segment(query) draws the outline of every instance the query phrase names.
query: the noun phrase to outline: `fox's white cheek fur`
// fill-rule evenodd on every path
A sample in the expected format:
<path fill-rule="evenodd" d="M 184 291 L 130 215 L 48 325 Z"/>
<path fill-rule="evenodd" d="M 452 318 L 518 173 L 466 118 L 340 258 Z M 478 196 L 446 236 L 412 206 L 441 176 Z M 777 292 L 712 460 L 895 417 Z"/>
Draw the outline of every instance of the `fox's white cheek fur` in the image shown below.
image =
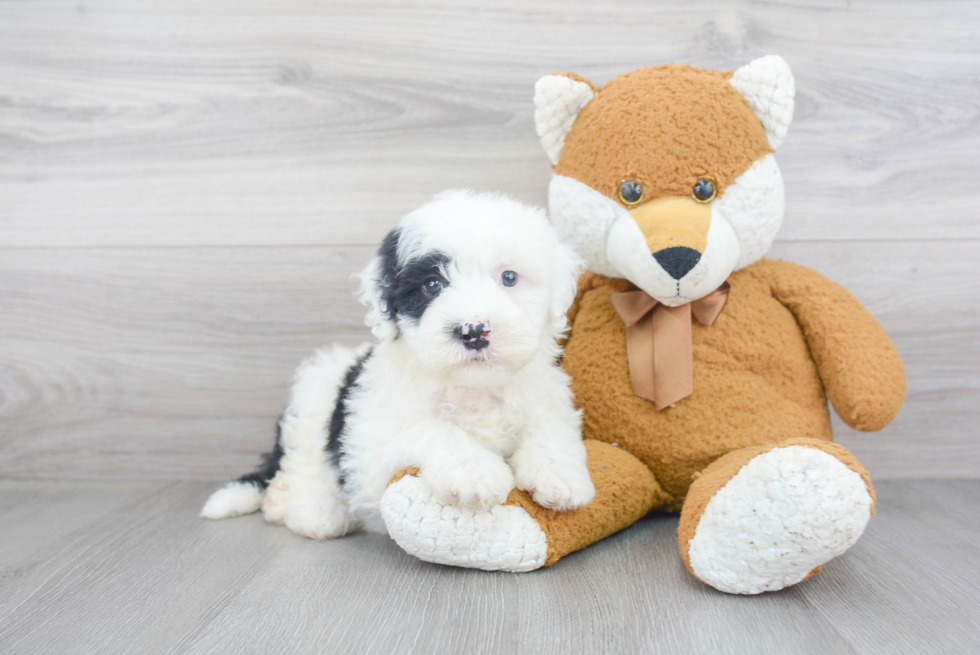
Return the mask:
<path fill-rule="evenodd" d="M 549 186 L 549 203 L 553 223 L 563 242 L 574 248 L 585 261 L 589 270 L 609 277 L 617 277 L 621 274 L 610 262 L 607 252 L 607 242 L 610 230 L 618 218 L 630 215 L 623 207 L 578 180 L 560 175 L 554 175 Z"/>
<path fill-rule="evenodd" d="M 639 227 L 629 214 L 625 213 L 616 220 L 609 232 L 606 245 L 608 259 L 616 262 L 616 277 L 623 277 L 632 281 L 641 289 L 662 302 L 675 296 L 677 292 L 677 281 L 668 274 L 656 261 L 650 252 L 644 236 Z"/>
<path fill-rule="evenodd" d="M 707 238 L 708 246 L 698 263 L 679 283 L 680 294 L 687 300 L 677 300 L 672 303 L 665 300 L 665 304 L 676 306 L 690 300 L 702 298 L 720 287 L 734 270 L 740 255 L 740 246 L 735 233 L 726 219 L 713 212 L 712 219 Z"/>
<path fill-rule="evenodd" d="M 650 253 L 642 233 L 631 217 L 627 215 L 617 219 L 609 233 L 608 242 L 609 258 L 617 262 L 619 270 L 617 277 L 627 278 L 648 294 L 667 306 L 678 306 L 705 296 L 719 287 L 733 270 L 739 257 L 739 245 L 734 231 L 722 216 L 713 216 L 707 237 L 708 245 L 697 265 L 680 280 L 676 280 L 665 271 Z"/>
<path fill-rule="evenodd" d="M 721 216 L 729 223 L 735 235 L 740 251 L 734 270 L 740 270 L 759 260 L 770 248 L 780 228 L 784 212 L 784 188 L 782 176 L 774 155 L 770 153 L 756 162 L 727 188 L 723 196 L 712 203 L 713 217 Z"/>
<path fill-rule="evenodd" d="M 711 203 L 712 221 L 708 236 L 708 246 L 699 263 L 678 283 L 657 264 L 647 249 L 644 237 L 627 211 L 617 203 L 575 179 L 559 175 L 553 175 L 549 191 L 549 200 L 556 229 L 565 242 L 578 250 L 592 271 L 607 276 L 628 278 L 652 296 L 667 305 L 676 306 L 704 296 L 718 288 L 730 274 L 757 261 L 769 250 L 782 223 L 784 202 L 783 180 L 774 155 L 769 154 L 756 162 L 730 185 L 721 197 Z"/>

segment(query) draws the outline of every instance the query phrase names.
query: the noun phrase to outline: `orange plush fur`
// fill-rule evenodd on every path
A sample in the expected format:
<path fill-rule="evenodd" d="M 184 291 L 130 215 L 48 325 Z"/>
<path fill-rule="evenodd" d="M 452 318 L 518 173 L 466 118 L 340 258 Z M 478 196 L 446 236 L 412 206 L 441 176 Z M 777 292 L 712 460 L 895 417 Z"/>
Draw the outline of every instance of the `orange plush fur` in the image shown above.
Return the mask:
<path fill-rule="evenodd" d="M 732 73 L 708 71 L 688 66 L 662 66 L 637 70 L 611 80 L 581 112 L 566 139 L 561 158 L 555 168 L 556 173 L 576 179 L 615 200 L 621 179 L 634 179 L 644 184 L 648 199 L 667 196 L 687 196 L 695 182 L 701 177 L 710 176 L 718 186 L 719 194 L 754 162 L 771 151 L 761 124 L 747 101 L 727 82 Z"/>
<path fill-rule="evenodd" d="M 808 267 L 760 257 L 773 238 L 782 214 L 782 182 L 771 156 L 792 116 L 793 81 L 787 65 L 776 56 L 727 73 L 674 65 L 640 69 L 618 77 L 601 88 L 570 72 L 542 79 L 536 97 L 538 130 L 559 179 L 583 201 L 567 201 L 575 216 L 562 216 L 552 186 L 552 218 L 603 271 L 584 274 L 569 314 L 570 329 L 563 364 L 572 377 L 597 496 L 591 505 L 561 514 L 538 507 L 525 492 L 514 490 L 506 504 L 522 506 L 539 525 L 549 541 L 545 565 L 627 526 L 651 510 L 682 511 L 679 534 L 681 557 L 696 576 L 689 550 L 709 503 L 751 462 L 774 452 L 810 453 L 808 461 L 834 462 L 821 472 L 792 470 L 794 461 L 783 459 L 790 486 L 812 474 L 818 485 L 849 484 L 860 497 L 854 506 L 865 523 L 875 502 L 869 474 L 854 456 L 833 441 L 828 398 L 846 424 L 860 430 L 880 430 L 896 416 L 905 398 L 905 372 L 897 352 L 878 322 L 848 291 Z M 714 183 L 717 203 L 736 188 L 756 190 L 735 208 L 742 220 L 738 236 L 757 240 L 740 270 L 731 258 L 713 285 L 729 282 L 728 301 L 711 326 L 692 323 L 693 393 L 661 411 L 633 389 L 627 352 L 627 328 L 609 300 L 612 294 L 635 290 L 643 282 L 610 275 L 610 270 L 636 270 L 669 249 L 704 258 L 710 250 L 707 227 L 687 240 L 680 233 L 707 203 L 695 205 L 694 184 L 707 177 Z M 756 593 L 796 583 L 819 571 L 821 564 L 851 545 L 863 529 L 861 520 L 819 561 L 806 558 L 806 548 L 834 530 L 835 517 L 807 527 L 805 511 L 792 520 L 815 542 L 786 548 L 785 557 L 799 557 L 797 571 L 780 568 L 787 560 L 761 558 L 756 582 L 729 572 L 750 566 L 735 556 L 733 569 L 719 563 L 725 554 L 709 545 L 702 568 L 715 578 L 705 581 L 727 592 Z M 635 239 L 619 256 L 640 264 L 619 267 L 600 239 L 613 238 L 612 214 L 627 222 L 616 238 Z M 699 289 L 696 296 L 681 295 L 681 280 L 691 268 L 670 272 L 677 281 L 676 303 L 694 301 L 717 288 Z M 625 180 L 643 185 L 642 199 L 627 206 L 619 191 Z M 769 233 L 752 220 L 769 210 Z M 778 504 L 793 493 L 782 490 L 764 503 Z M 810 497 L 818 514 L 823 497 L 818 489 Z M 751 169 L 757 187 L 739 186 Z M 773 549 L 781 535 L 773 534 L 767 545 L 749 547 Z M 609 200 L 630 211 L 610 210 Z M 745 511 L 756 512 L 748 496 Z"/>
<path fill-rule="evenodd" d="M 565 368 L 572 375 L 577 401 L 584 411 L 584 437 L 619 444 L 646 464 L 669 497 L 663 501 L 663 509 L 679 511 L 695 474 L 732 449 L 779 442 L 790 437 L 810 437 L 829 441 L 833 438 L 825 391 L 830 395 L 846 423 L 858 429 L 875 430 L 885 426 L 897 414 L 906 390 L 902 364 L 889 339 L 871 315 L 845 290 L 805 266 L 765 259 L 730 276 L 730 299 L 712 327 L 693 324 L 695 394 L 662 411 L 632 392 L 627 362 L 625 326 L 614 311 L 608 297 L 629 287 L 628 281 L 587 274 L 582 281 L 566 349 Z M 845 352 L 831 351 L 829 342 L 839 342 Z"/>
<path fill-rule="evenodd" d="M 891 341 L 871 314 L 846 290 L 808 267 L 764 258 L 730 275 L 729 302 L 711 327 L 693 323 L 694 394 L 661 411 L 632 390 L 627 355 L 626 327 L 610 303 L 610 295 L 637 288 L 628 280 L 589 272 L 580 280 L 579 293 L 569 313 L 571 329 L 564 362 L 584 416 L 584 437 L 622 447 L 652 471 L 655 484 L 633 467 L 624 467 L 616 483 L 622 486 L 624 477 L 646 491 L 647 509 L 685 510 L 680 530 L 681 551 L 688 565 L 687 547 L 706 503 L 754 456 L 776 447 L 802 443 L 831 453 L 864 478 L 873 499 L 870 477 L 854 456 L 834 444 L 827 397 L 847 424 L 859 430 L 880 430 L 897 415 L 905 395 L 904 367 Z M 720 199 L 728 187 L 761 158 L 772 152 L 764 127 L 745 97 L 730 84 L 732 74 L 671 65 L 637 70 L 618 77 L 601 88 L 581 110 L 566 137 L 554 172 L 579 181 L 620 204 L 619 185 L 625 179 L 644 184 L 644 202 L 674 196 L 687 197 L 698 178 L 713 179 Z M 603 497 L 603 479 L 597 478 L 597 498 Z"/>

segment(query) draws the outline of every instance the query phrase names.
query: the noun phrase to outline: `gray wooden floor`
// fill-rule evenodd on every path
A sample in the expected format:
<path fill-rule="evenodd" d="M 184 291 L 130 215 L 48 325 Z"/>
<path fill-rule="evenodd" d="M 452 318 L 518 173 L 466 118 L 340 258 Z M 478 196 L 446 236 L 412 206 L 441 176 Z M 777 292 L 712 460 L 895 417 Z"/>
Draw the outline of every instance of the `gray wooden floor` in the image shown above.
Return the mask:
<path fill-rule="evenodd" d="M 163 483 L 0 481 L 0 653 L 326 652 L 401 653 L 634 653 L 980 653 L 980 481 L 895 481 L 880 483 L 878 513 L 857 545 L 813 579 L 782 592 L 753 597 L 728 596 L 701 585 L 686 572 L 676 551 L 676 517 L 654 516 L 548 569 L 528 574 L 485 573 L 425 564 L 404 553 L 387 538 L 365 534 L 316 543 L 269 524 L 256 515 L 212 523 L 195 516 L 213 485 L 200 482 Z"/>
<path fill-rule="evenodd" d="M 0 0 L 0 652 L 507 652 L 980 652 L 978 502 L 980 467 L 977 413 L 980 402 L 980 37 L 980 3 L 975 0 L 688 0 L 681 2 L 562 0 Z M 892 335 L 909 372 L 909 399 L 897 420 L 880 434 L 859 434 L 837 423 L 838 439 L 858 454 L 879 482 L 880 512 L 857 547 L 810 582 L 782 593 L 750 598 L 724 596 L 699 585 L 684 571 L 677 554 L 674 518 L 652 518 L 545 571 L 519 577 L 426 566 L 377 536 L 362 535 L 324 544 L 311 542 L 251 517 L 211 524 L 195 517 L 213 483 L 248 471 L 269 443 L 291 373 L 299 360 L 327 341 L 356 342 L 368 336 L 349 279 L 401 215 L 445 187 L 497 190 L 544 205 L 551 171 L 534 131 L 532 92 L 539 75 L 574 70 L 601 84 L 630 69 L 672 61 L 725 70 L 772 52 L 793 67 L 798 91 L 795 121 L 777 156 L 786 181 L 787 219 L 771 254 L 815 267 L 855 292 Z"/>

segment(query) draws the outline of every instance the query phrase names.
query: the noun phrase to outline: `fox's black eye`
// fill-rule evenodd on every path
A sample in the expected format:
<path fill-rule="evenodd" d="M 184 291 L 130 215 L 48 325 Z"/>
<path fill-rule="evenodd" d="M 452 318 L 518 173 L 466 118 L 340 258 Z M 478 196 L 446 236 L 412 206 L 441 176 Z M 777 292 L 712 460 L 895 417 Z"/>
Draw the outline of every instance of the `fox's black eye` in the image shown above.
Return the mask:
<path fill-rule="evenodd" d="M 508 287 L 512 287 L 516 285 L 518 278 L 516 272 L 512 271 L 505 271 L 501 277 L 501 281 L 504 286 Z"/>
<path fill-rule="evenodd" d="M 694 200 L 700 203 L 707 203 L 712 201 L 716 195 L 716 189 L 712 180 L 704 178 L 706 179 L 701 179 L 693 186 L 692 195 Z"/>
<path fill-rule="evenodd" d="M 432 297 L 438 296 L 442 291 L 444 287 L 442 280 L 433 276 L 432 278 L 427 279 L 423 285 L 423 291 L 428 295 Z"/>
<path fill-rule="evenodd" d="M 621 201 L 628 206 L 632 206 L 642 202 L 644 195 L 644 190 L 642 185 L 637 182 L 629 180 L 623 180 L 619 190 L 619 196 Z"/>

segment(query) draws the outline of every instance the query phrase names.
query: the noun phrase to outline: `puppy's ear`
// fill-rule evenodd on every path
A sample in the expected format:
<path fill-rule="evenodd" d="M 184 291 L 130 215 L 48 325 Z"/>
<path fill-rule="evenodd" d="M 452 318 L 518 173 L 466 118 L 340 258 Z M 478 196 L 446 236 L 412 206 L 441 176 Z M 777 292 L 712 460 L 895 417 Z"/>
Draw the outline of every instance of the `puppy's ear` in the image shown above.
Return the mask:
<path fill-rule="evenodd" d="M 552 251 L 552 273 L 553 285 L 549 315 L 549 320 L 555 330 L 563 332 L 567 327 L 567 313 L 577 293 L 578 281 L 585 269 L 585 264 L 582 258 L 573 250 L 559 240 L 556 235 Z"/>
<path fill-rule="evenodd" d="M 371 330 L 375 337 L 382 341 L 393 340 L 399 332 L 395 317 L 395 310 L 391 303 L 391 295 L 398 269 L 397 251 L 399 232 L 397 227 L 386 236 L 376 256 L 371 260 L 363 271 L 353 277 L 359 280 L 360 286 L 358 294 L 360 301 L 368 307 L 365 322 Z"/>

